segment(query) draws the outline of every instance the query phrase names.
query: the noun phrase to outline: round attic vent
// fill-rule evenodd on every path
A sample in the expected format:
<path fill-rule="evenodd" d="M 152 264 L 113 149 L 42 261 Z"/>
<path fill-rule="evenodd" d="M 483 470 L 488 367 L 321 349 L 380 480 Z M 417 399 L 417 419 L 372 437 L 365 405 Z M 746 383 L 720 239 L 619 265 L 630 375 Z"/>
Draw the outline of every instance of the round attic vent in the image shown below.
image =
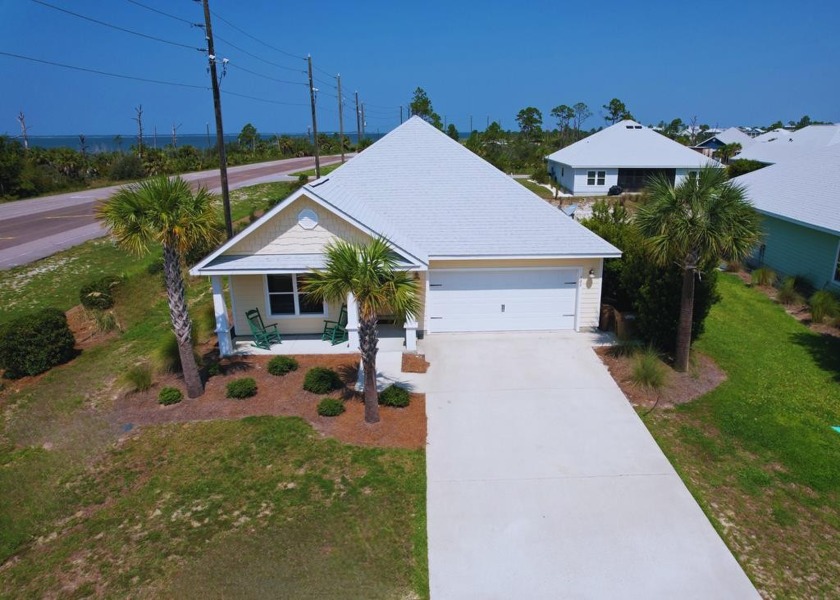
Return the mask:
<path fill-rule="evenodd" d="M 303 228 L 309 230 L 313 229 L 317 226 L 318 222 L 318 217 L 317 213 L 313 210 L 309 209 L 303 209 L 298 215 L 298 224 Z"/>

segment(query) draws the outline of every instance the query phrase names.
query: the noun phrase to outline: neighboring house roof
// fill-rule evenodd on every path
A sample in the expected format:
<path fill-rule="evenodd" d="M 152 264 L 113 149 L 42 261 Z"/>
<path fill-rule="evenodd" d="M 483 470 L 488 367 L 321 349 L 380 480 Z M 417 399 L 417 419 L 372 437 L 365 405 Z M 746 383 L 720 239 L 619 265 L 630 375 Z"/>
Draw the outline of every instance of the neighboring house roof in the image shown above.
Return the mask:
<path fill-rule="evenodd" d="M 602 130 L 586 138 L 559 150 L 548 156 L 549 160 L 576 168 L 600 167 L 627 168 L 699 168 L 706 165 L 721 166 L 719 163 L 634 121 L 625 120 Z"/>
<path fill-rule="evenodd" d="M 764 134 L 754 139 L 754 143 L 739 154 L 738 158 L 748 159 L 773 164 L 782 162 L 799 157 L 807 152 L 833 146 L 840 143 L 840 124 L 829 124 L 827 125 L 811 125 L 796 131 L 778 130 Z"/>
<path fill-rule="evenodd" d="M 736 127 L 732 127 L 706 139 L 702 142 L 696 145 L 697 148 L 716 147 L 729 144 L 737 143 L 741 145 L 742 149 L 746 148 L 754 143 L 754 139 Z"/>
<path fill-rule="evenodd" d="M 620 251 L 531 192 L 526 188 L 420 118 L 413 117 L 333 172 L 303 187 L 248 228 L 198 264 L 192 271 L 207 275 L 214 264 L 223 269 L 222 254 L 301 196 L 308 197 L 374 235 L 385 236 L 396 248 L 426 263 L 432 258 L 620 256 Z M 256 262 L 248 261 L 243 266 L 261 268 Z"/>
<path fill-rule="evenodd" d="M 748 197 L 759 212 L 770 215 L 814 229 L 840 235 L 840 145 L 836 144 L 827 148 L 805 152 L 798 157 L 737 177 L 733 181 L 745 186 Z"/>

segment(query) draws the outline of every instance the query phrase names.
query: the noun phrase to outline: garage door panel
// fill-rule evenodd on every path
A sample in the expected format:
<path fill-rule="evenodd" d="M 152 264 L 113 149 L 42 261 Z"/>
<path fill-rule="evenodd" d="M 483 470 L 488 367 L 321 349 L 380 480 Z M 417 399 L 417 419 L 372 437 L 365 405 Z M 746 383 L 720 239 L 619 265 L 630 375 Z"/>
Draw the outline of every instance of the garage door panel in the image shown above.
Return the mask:
<path fill-rule="evenodd" d="M 574 329 L 578 273 L 576 269 L 509 270 L 432 271 L 429 276 L 430 286 L 428 303 L 430 320 L 429 327 L 431 332 Z"/>

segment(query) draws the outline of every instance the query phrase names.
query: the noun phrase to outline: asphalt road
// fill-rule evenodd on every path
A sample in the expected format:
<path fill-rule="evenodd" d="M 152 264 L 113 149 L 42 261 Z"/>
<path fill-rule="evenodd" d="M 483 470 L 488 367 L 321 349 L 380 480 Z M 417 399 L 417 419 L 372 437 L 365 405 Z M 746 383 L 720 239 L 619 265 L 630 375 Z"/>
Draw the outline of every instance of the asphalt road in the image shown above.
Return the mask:
<path fill-rule="evenodd" d="M 105 231 L 93 216 L 96 203 L 111 196 L 120 186 L 107 187 L 0 204 L 0 270 L 26 264 L 94 238 L 105 235 Z M 303 157 L 228 168 L 229 189 L 273 181 L 294 180 L 287 174 L 314 167 L 314 157 Z M 220 193 L 220 178 L 218 170 L 212 170 L 181 175 L 196 188 L 203 186 Z M 325 166 L 339 161 L 339 157 L 331 156 L 321 158 L 321 164 Z"/>

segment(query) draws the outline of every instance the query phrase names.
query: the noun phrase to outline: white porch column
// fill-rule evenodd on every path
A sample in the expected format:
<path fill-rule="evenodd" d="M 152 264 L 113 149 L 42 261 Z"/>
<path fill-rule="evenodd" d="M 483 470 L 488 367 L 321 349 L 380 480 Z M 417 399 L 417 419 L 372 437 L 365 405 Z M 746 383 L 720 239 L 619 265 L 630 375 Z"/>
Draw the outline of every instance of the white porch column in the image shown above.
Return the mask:
<path fill-rule="evenodd" d="M 348 318 L 346 328 L 348 334 L 349 348 L 353 350 L 359 350 L 360 346 L 358 329 L 359 325 L 358 316 L 358 306 L 355 298 L 352 294 L 348 294 L 347 301 L 347 308 Z"/>
<path fill-rule="evenodd" d="M 416 316 L 409 319 L 406 319 L 404 327 L 405 331 L 405 348 L 407 352 L 416 352 L 417 348 L 417 337 L 416 333 L 418 326 Z"/>
<path fill-rule="evenodd" d="M 218 339 L 220 355 L 224 357 L 232 354 L 233 350 L 233 346 L 230 334 L 230 328 L 228 320 L 227 309 L 225 302 L 221 277 L 218 274 L 211 277 L 216 327 L 215 331 Z"/>

